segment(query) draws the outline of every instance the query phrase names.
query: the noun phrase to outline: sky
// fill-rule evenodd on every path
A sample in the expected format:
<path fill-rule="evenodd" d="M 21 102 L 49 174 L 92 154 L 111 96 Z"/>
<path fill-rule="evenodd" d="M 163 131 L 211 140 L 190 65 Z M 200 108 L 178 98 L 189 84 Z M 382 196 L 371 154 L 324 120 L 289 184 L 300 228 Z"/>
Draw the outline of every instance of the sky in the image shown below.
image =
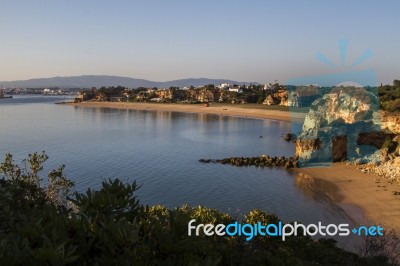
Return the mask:
<path fill-rule="evenodd" d="M 90 75 L 115 75 L 159 81 L 165 81 L 186 78 L 223 78 L 241 81 L 265 83 L 277 80 L 281 83 L 294 78 L 353 71 L 374 70 L 377 82 L 390 83 L 395 79 L 400 79 L 400 32 L 400 1 L 288 1 L 258 1 L 214 0 L 192 1 L 186 0 L 108 1 L 96 0 L 34 1 L 0 1 L 0 80 L 5 81 L 61 76 Z M 341 39 L 347 40 L 347 57 L 342 65 L 339 43 Z M 373 55 L 355 67 L 351 65 L 368 49 Z M 316 59 L 317 52 L 327 57 L 336 66 L 330 66 Z"/>

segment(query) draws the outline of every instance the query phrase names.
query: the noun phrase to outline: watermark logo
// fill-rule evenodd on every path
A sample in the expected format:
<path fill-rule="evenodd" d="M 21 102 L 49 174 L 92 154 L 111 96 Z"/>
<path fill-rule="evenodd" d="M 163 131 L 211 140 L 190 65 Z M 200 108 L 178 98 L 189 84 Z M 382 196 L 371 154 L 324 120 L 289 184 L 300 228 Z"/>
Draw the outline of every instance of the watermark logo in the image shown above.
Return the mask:
<path fill-rule="evenodd" d="M 373 69 L 353 70 L 373 55 L 370 49 L 366 49 L 353 63 L 347 64 L 347 58 L 348 40 L 339 40 L 340 64 L 335 63 L 322 52 L 316 52 L 316 59 L 327 67 L 333 73 L 327 74 L 315 75 L 293 78 L 286 81 L 288 92 L 288 104 L 291 112 L 296 114 L 300 110 L 307 113 L 301 128 L 294 122 L 292 128 L 298 136 L 296 147 L 296 154 L 299 158 L 301 167 L 318 166 L 327 166 L 336 161 L 349 160 L 359 161 L 364 163 L 379 160 L 376 153 L 378 148 L 359 142 L 359 135 L 380 131 L 379 105 L 376 74 Z"/>
<path fill-rule="evenodd" d="M 188 223 L 188 236 L 198 236 L 200 235 L 211 236 L 215 235 L 220 236 L 245 236 L 247 241 L 251 240 L 256 236 L 280 237 L 282 241 L 285 241 L 288 236 L 329 236 L 331 237 L 336 236 L 348 236 L 352 233 L 359 236 L 383 236 L 384 227 L 378 226 L 361 226 L 357 228 L 350 229 L 350 225 L 345 223 L 337 225 L 333 224 L 324 225 L 320 222 L 313 224 L 306 225 L 295 222 L 292 224 L 283 224 L 282 222 L 266 224 L 259 222 L 256 224 L 242 224 L 237 222 L 226 225 L 222 224 L 195 224 L 197 220 L 193 219 Z"/>

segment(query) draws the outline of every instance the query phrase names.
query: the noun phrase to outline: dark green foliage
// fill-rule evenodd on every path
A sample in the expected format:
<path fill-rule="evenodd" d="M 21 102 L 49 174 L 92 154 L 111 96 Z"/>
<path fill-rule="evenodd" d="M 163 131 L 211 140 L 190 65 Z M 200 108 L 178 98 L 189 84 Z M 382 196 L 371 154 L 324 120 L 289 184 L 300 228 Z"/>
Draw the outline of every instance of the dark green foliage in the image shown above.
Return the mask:
<path fill-rule="evenodd" d="M 398 80 L 394 80 L 393 85 L 390 85 L 380 86 L 378 90 L 378 95 L 380 100 L 381 106 L 382 109 L 389 112 L 400 112 L 400 81 Z"/>
<path fill-rule="evenodd" d="M 264 92 L 263 92 L 259 94 L 257 100 L 257 102 L 255 103 L 259 104 L 263 104 L 264 101 L 266 97 L 266 93 Z"/>
<path fill-rule="evenodd" d="M 204 86 L 202 86 L 206 89 L 210 89 L 211 90 L 215 88 L 214 85 L 215 84 L 208 84 Z"/>
<path fill-rule="evenodd" d="M 97 92 L 95 96 L 98 98 L 103 100 L 104 101 L 110 101 L 112 97 L 121 97 L 126 89 L 125 87 L 119 86 L 112 86 L 110 87 L 101 87 Z"/>
<path fill-rule="evenodd" d="M 135 92 L 136 93 L 143 92 L 147 91 L 147 88 L 141 87 L 138 88 L 134 90 Z"/>
<path fill-rule="evenodd" d="M 337 248 L 334 240 L 324 239 L 316 241 L 308 237 L 289 237 L 285 242 L 276 237 L 255 236 L 251 241 L 246 241 L 244 237 L 214 236 L 188 236 L 187 227 L 190 219 L 196 219 L 196 223 L 229 224 L 236 220 L 231 216 L 210 208 L 184 206 L 170 210 L 162 206 L 143 207 L 134 194 L 138 188 L 137 183 L 126 184 L 117 179 L 104 181 L 100 190 L 88 190 L 84 193 L 69 194 L 71 182 L 62 175 L 63 166 L 49 174 L 49 185 L 43 186 L 39 173 L 48 156 L 34 153 L 26 162 L 30 169 L 13 164 L 12 155 L 7 155 L 5 161 L 0 164 L 0 237 L 0 265 L 218 265 L 386 265 L 386 257 L 361 258 L 357 255 Z M 243 223 L 276 223 L 280 221 L 277 216 L 263 211 L 255 210 L 244 216 Z M 70 201 L 54 200 L 51 195 L 56 190 L 58 197 L 68 197 Z"/>

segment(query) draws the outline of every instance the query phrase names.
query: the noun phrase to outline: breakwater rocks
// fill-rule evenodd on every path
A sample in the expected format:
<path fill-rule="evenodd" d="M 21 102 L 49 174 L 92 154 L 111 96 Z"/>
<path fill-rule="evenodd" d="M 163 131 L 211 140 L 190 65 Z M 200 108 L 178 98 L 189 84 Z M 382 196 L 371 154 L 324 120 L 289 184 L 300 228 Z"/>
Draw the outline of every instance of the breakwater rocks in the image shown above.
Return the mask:
<path fill-rule="evenodd" d="M 215 159 L 200 159 L 199 162 L 204 163 L 212 163 L 227 164 L 237 166 L 246 166 L 267 167 L 273 167 L 273 166 L 289 168 L 298 168 L 298 157 L 288 157 L 283 156 L 279 157 L 272 157 L 265 155 L 259 157 L 232 157 L 221 159 L 213 160 Z"/>

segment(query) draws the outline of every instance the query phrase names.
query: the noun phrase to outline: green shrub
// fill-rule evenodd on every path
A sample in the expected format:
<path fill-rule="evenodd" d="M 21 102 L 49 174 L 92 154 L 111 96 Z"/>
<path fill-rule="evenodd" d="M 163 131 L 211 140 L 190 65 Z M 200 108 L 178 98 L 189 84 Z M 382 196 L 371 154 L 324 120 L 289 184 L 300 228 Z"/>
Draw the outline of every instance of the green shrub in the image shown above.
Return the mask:
<path fill-rule="evenodd" d="M 4 162 L 0 164 L 0 241 L 0 265 L 218 265 L 370 265 L 386 265 L 386 258 L 361 258 L 357 255 L 338 248 L 334 240 L 314 240 L 308 237 L 290 237 L 284 242 L 278 238 L 257 236 L 251 241 L 246 241 L 244 236 L 188 236 L 187 227 L 190 220 L 195 218 L 197 223 L 221 223 L 226 224 L 236 221 L 231 215 L 201 206 L 191 207 L 186 205 L 171 210 L 163 206 L 144 207 L 134 195 L 138 187 L 135 182 L 131 184 L 123 183 L 119 179 L 103 181 L 100 190 L 88 190 L 84 193 L 69 194 L 72 183 L 63 174 L 63 166 L 49 174 L 49 184 L 45 187 L 39 175 L 43 163 L 48 159 L 44 153 L 30 155 L 27 160 L 29 168 L 21 167 L 13 163 L 11 155 L 7 155 Z M 244 216 L 243 223 L 275 223 L 280 220 L 277 216 L 256 209 Z M 58 200 L 53 200 L 54 192 Z"/>

